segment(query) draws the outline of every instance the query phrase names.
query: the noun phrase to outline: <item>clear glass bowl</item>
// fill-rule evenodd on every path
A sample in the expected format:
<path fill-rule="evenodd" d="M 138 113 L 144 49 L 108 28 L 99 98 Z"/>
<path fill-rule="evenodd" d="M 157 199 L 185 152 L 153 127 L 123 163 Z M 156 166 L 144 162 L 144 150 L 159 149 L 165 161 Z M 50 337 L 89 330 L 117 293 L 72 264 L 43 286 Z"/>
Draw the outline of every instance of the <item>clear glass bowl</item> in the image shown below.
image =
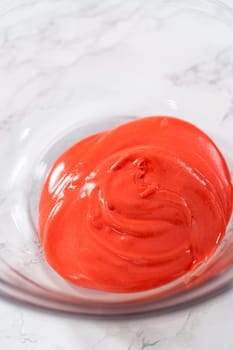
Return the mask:
<path fill-rule="evenodd" d="M 22 88 L 14 97 L 11 104 L 6 105 L 3 98 L 0 106 L 4 112 L 0 124 L 0 294 L 16 300 L 47 308 L 74 313 L 99 314 L 126 314 L 156 310 L 166 310 L 171 307 L 185 304 L 216 293 L 230 286 L 233 281 L 233 220 L 229 223 L 226 235 L 213 257 L 194 271 L 160 288 L 138 293 L 116 294 L 75 287 L 62 279 L 46 263 L 37 233 L 38 203 L 42 184 L 50 166 L 60 153 L 81 138 L 98 131 L 107 129 L 129 120 L 148 115 L 167 115 L 176 116 L 192 122 L 210 135 L 215 141 L 224 155 L 231 170 L 233 169 L 233 10 L 218 1 L 186 1 L 122 2 L 109 9 L 106 2 L 84 9 L 71 1 L 67 1 L 67 9 L 60 9 L 48 14 L 42 11 L 35 18 L 34 28 L 41 26 L 40 15 L 46 23 L 53 18 L 53 27 L 44 37 L 51 50 L 43 54 L 43 41 L 35 41 L 34 63 L 39 62 L 37 75 L 28 82 L 26 89 Z M 75 5 L 77 16 L 88 18 L 84 21 L 79 33 L 73 32 L 75 39 L 63 38 L 63 45 L 59 46 L 59 39 L 62 34 L 62 26 L 57 12 L 72 14 Z M 96 26 L 105 30 L 100 37 L 96 37 Z M 32 68 L 27 60 L 24 65 L 25 75 Z M 58 49 L 57 60 L 53 60 L 53 44 Z M 20 25 L 26 31 L 28 26 L 26 21 Z M 17 67 L 14 72 L 16 79 Z"/>

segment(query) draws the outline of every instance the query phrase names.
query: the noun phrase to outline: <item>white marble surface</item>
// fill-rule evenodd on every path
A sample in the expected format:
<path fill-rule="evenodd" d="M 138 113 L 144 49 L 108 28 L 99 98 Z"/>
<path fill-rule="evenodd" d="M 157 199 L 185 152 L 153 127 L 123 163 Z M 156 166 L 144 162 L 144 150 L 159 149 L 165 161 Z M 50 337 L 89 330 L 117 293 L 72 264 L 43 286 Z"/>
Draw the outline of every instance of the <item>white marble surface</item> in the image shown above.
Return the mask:
<path fill-rule="evenodd" d="M 186 310 L 162 316 L 149 315 L 120 319 L 99 319 L 59 315 L 46 312 L 27 309 L 1 301 L 0 306 L 1 317 L 0 326 L 0 341 L 1 349 L 8 350 L 87 350 L 100 350 L 104 349 L 123 350 L 164 350 L 170 349 L 175 350 L 218 349 L 231 350 L 233 346 L 232 324 L 233 320 L 232 308 L 233 304 L 233 292 Z"/>
<path fill-rule="evenodd" d="M 113 94 L 120 93 L 120 87 L 114 86 L 115 82 L 125 85 L 137 95 L 137 112 L 150 113 L 154 97 L 153 93 L 149 94 L 146 103 L 139 99 L 144 88 L 151 82 L 159 74 L 159 70 L 152 73 L 151 69 L 156 52 L 151 49 L 151 60 L 143 49 L 150 47 L 156 30 L 164 30 L 164 39 L 168 39 L 172 28 L 163 23 L 172 23 L 173 19 L 163 11 L 164 1 L 145 1 L 43 0 L 0 0 L 0 127 L 1 137 L 6 136 L 16 123 L 25 116 L 41 114 L 62 113 L 68 109 L 70 113 L 77 108 L 77 95 L 85 102 L 86 95 L 92 98 L 92 102 L 96 104 L 104 93 L 111 100 Z M 233 316 L 233 291 L 194 307 L 162 316 L 148 315 L 118 319 L 99 319 L 62 315 L 28 308 L 0 300 L 0 349 L 9 350 L 66 350 L 111 349 L 116 350 L 185 349 L 233 349 L 233 336 L 232 332 Z M 192 87 L 202 109 L 209 103 L 214 105 L 215 115 L 205 119 L 204 127 L 213 121 L 218 125 L 225 122 L 227 135 L 232 135 L 232 129 L 227 127 L 232 119 L 233 103 L 232 95 L 233 87 L 233 38 L 224 35 L 224 28 L 219 27 L 212 34 L 213 50 L 207 51 L 204 62 L 197 56 L 192 64 L 193 53 L 192 49 L 185 70 L 177 65 L 177 71 L 168 72 L 168 80 L 166 102 L 170 109 L 177 110 L 183 99 L 189 104 L 191 100 L 187 86 Z M 122 70 L 127 70 L 127 80 L 119 77 L 115 69 L 116 62 Z M 195 47 L 195 36 L 192 41 L 184 36 L 188 47 Z M 220 15 L 230 22 L 228 11 L 224 8 Z M 149 67 L 146 71 L 141 62 L 145 58 Z M 103 77 L 101 87 L 94 83 Z M 160 12 L 155 13 L 155 5 L 160 7 Z M 161 91 L 157 91 L 156 96 L 163 98 Z M 127 57 L 135 57 L 139 58 L 127 61 Z M 77 85 L 73 84 L 74 80 L 82 81 Z M 172 54 L 176 47 L 171 44 Z M 163 64 L 162 69 L 167 63 L 164 57 Z M 222 103 L 216 103 L 214 96 Z M 108 103 L 104 108 L 108 110 Z"/>

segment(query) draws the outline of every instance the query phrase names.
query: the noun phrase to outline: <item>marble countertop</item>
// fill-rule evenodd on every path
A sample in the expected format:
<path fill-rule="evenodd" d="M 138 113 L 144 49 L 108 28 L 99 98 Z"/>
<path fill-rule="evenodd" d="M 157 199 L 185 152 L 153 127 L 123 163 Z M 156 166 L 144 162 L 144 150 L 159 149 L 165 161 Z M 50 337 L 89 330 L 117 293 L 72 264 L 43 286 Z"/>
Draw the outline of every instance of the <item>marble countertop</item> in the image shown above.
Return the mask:
<path fill-rule="evenodd" d="M 72 0 L 0 0 L 0 130 L 7 133 L 14 123 L 24 114 L 32 112 L 36 100 L 42 109 L 52 109 L 50 102 L 51 92 L 57 84 L 61 84 L 67 69 L 70 78 L 81 61 L 83 67 L 83 58 L 99 57 L 115 49 L 116 56 L 128 49 L 125 45 L 117 46 L 127 30 L 137 23 L 142 6 L 142 1 L 123 1 L 111 0 L 107 1 L 83 0 L 78 1 Z M 155 315 L 151 314 L 115 319 L 97 318 L 63 315 L 42 310 L 34 309 L 0 299 L 0 348 L 6 350 L 98 350 L 102 349 L 133 350 L 171 349 L 176 350 L 233 349 L 233 335 L 232 331 L 233 317 L 233 290 L 213 299 L 183 310 L 170 313 L 166 315 Z M 223 100 L 227 106 L 221 115 L 222 121 L 227 122 L 233 112 L 232 79 L 228 72 L 232 70 L 232 63 L 227 65 L 225 61 L 225 51 L 222 51 L 216 62 L 218 75 L 210 76 L 208 84 L 213 81 L 217 91 L 221 90 Z M 192 66 L 181 79 L 173 74 L 170 79 L 177 85 L 182 84 L 182 79 L 191 83 L 196 76 L 202 80 L 206 67 L 205 62 L 200 66 Z M 162 16 L 154 23 L 150 13 L 150 4 L 154 4 L 152 0 L 145 4 L 146 21 L 140 21 L 140 31 L 150 31 L 153 26 L 162 26 Z M 72 90 L 68 80 L 64 80 L 65 89 L 57 89 L 52 96 L 57 103 L 65 104 L 72 96 Z M 226 54 L 232 56 L 232 47 L 229 43 L 229 49 Z M 222 74 L 227 74 L 230 78 L 226 80 Z M 225 79 L 223 86 L 220 79 Z M 228 0 L 227 2 L 232 6 L 232 1 Z M 159 5 L 164 1 L 158 0 Z M 208 64 L 206 71 L 210 71 Z M 175 104 L 171 99 L 170 104 Z"/>
<path fill-rule="evenodd" d="M 88 318 L 80 316 L 68 316 L 23 307 L 18 305 L 14 305 L 2 300 L 0 302 L 1 319 L 0 324 L 0 341 L 1 349 L 8 350 L 54 350 L 100 350 L 104 349 L 123 350 L 161 350 L 170 349 L 175 350 L 218 349 L 231 350 L 233 346 L 232 324 L 233 320 L 232 308 L 233 304 L 233 291 L 184 311 L 177 311 L 167 315 L 150 315 L 127 317 L 119 319 L 112 319 Z"/>

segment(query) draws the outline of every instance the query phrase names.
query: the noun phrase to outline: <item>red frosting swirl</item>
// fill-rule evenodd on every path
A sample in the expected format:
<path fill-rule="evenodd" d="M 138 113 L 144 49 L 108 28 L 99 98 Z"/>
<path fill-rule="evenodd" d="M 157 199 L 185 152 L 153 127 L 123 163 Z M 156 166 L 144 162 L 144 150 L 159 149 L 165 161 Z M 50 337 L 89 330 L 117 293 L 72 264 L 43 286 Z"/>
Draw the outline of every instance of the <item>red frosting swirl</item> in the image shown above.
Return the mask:
<path fill-rule="evenodd" d="M 40 203 L 39 229 L 41 241 L 49 264 L 64 278 L 80 286 L 116 292 L 134 292 L 160 286 L 179 277 L 194 268 L 212 255 L 223 236 L 232 211 L 232 185 L 228 169 L 221 154 L 210 138 L 193 125 L 178 119 L 167 117 L 149 117 L 136 120 L 108 131 L 91 136 L 79 142 L 60 156 L 51 169 L 43 187 Z"/>

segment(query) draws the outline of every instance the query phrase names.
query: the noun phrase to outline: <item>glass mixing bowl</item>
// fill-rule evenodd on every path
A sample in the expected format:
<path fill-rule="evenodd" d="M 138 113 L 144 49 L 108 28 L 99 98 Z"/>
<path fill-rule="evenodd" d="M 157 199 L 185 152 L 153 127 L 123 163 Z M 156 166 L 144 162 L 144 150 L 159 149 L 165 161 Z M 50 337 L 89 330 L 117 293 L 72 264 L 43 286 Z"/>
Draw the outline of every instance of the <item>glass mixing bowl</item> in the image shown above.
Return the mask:
<path fill-rule="evenodd" d="M 195 301 L 202 297 L 209 296 L 231 285 L 233 280 L 233 221 L 229 223 L 225 237 L 212 257 L 192 272 L 160 288 L 138 293 L 109 293 L 75 287 L 62 279 L 46 263 L 38 237 L 38 203 L 42 184 L 50 166 L 60 153 L 85 136 L 142 116 L 155 115 L 176 116 L 192 122 L 210 135 L 220 148 L 232 171 L 233 164 L 233 10 L 219 1 L 127 1 L 108 5 L 108 1 L 99 2 L 90 1 L 88 6 L 83 2 L 67 1 L 66 8 L 60 7 L 56 1 L 49 12 L 42 2 L 39 12 L 36 5 L 31 18 L 21 19 L 8 32 L 8 39 L 18 54 L 25 53 L 17 44 L 17 33 L 27 33 L 32 27 L 42 35 L 33 37 L 33 50 L 27 53 L 30 57 L 5 72 L 6 82 L 4 87 L 0 72 L 1 95 L 0 104 L 1 116 L 0 129 L 0 294 L 16 300 L 47 308 L 74 313 L 99 314 L 127 314 L 144 311 L 161 310 Z M 9 62 L 15 52 L 9 48 Z M 10 12 L 4 15 L 11 16 Z"/>

